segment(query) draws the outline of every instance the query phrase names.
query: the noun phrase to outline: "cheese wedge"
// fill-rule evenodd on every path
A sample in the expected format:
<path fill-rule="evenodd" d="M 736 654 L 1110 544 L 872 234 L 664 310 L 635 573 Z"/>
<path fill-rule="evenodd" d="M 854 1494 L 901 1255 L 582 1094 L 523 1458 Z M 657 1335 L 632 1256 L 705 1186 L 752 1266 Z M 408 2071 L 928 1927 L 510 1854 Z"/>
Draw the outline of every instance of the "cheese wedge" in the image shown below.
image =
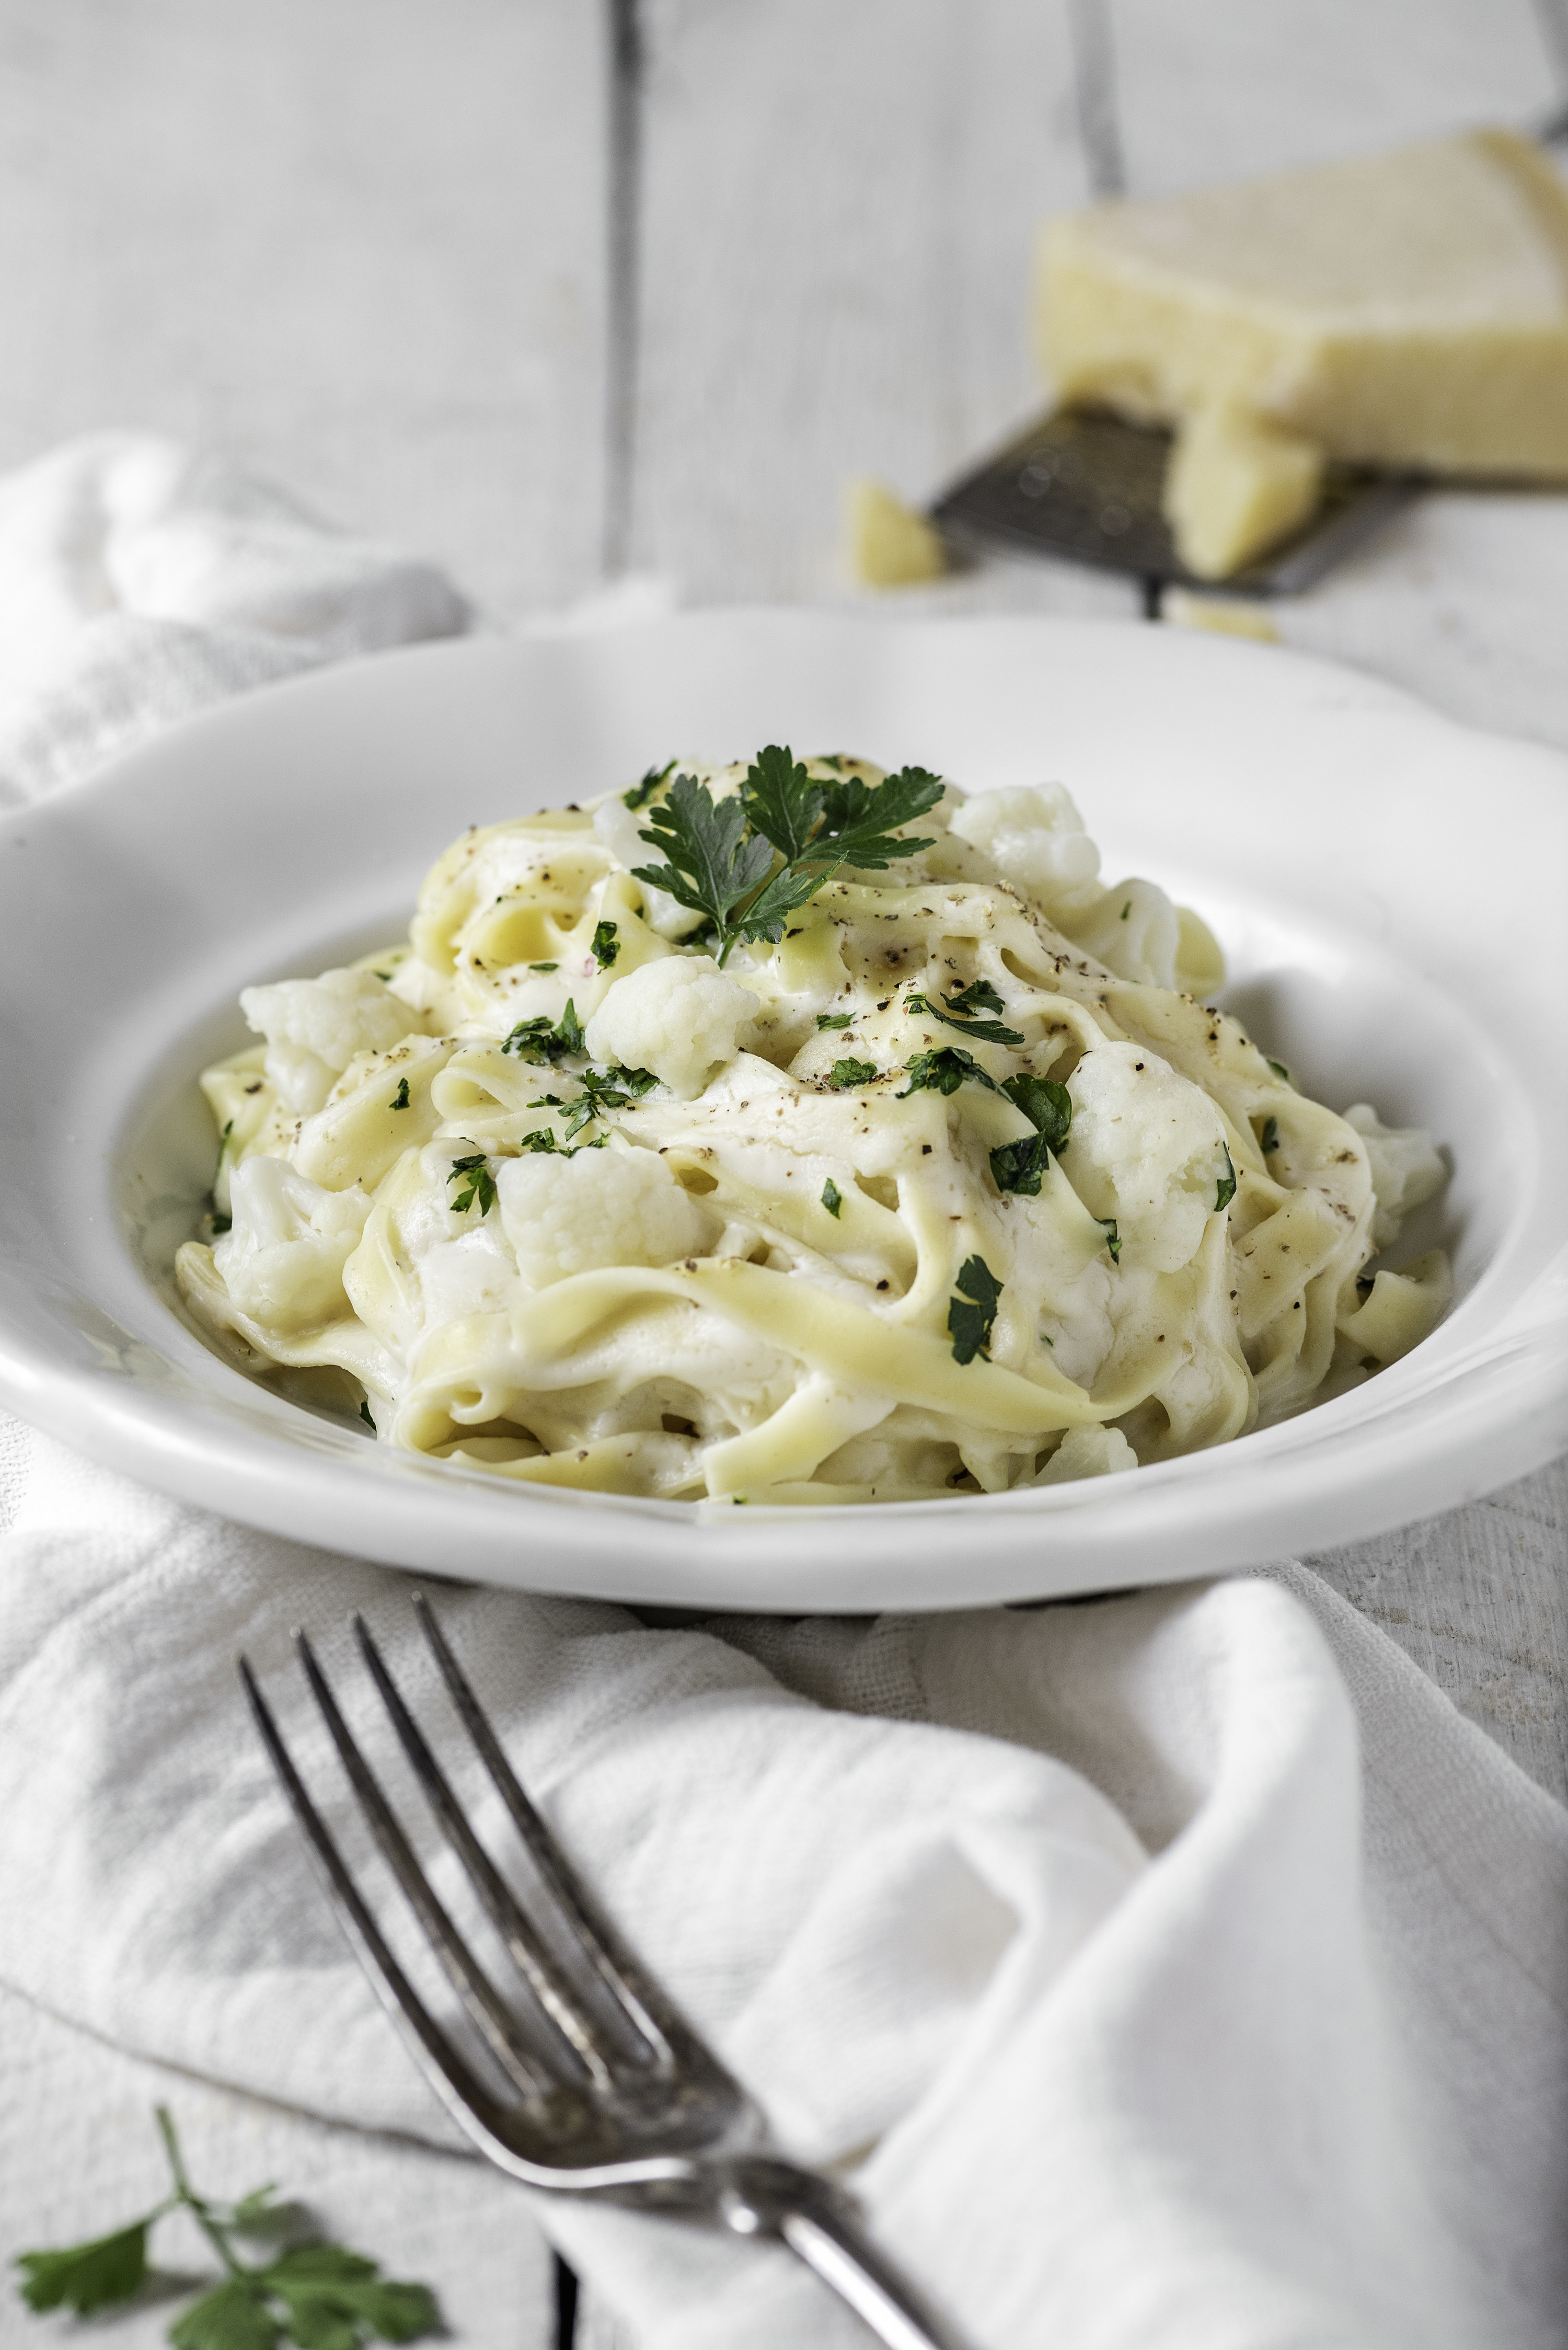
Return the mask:
<path fill-rule="evenodd" d="M 1042 359 L 1060 400 L 1104 403 L 1137 420 L 1172 422 L 1179 432 L 1166 498 L 1182 558 L 1199 577 L 1220 577 L 1297 525 L 1313 508 L 1324 458 L 1520 477 L 1568 479 L 1568 187 L 1539 148 L 1509 131 L 1490 130 L 1159 202 L 1112 203 L 1055 220 L 1044 232 L 1038 316 Z"/>
<path fill-rule="evenodd" d="M 881 588 L 917 584 L 940 577 L 946 568 L 946 554 L 940 534 L 925 517 L 914 512 L 880 482 L 859 476 L 846 484 L 845 497 L 850 570 L 860 585 Z"/>

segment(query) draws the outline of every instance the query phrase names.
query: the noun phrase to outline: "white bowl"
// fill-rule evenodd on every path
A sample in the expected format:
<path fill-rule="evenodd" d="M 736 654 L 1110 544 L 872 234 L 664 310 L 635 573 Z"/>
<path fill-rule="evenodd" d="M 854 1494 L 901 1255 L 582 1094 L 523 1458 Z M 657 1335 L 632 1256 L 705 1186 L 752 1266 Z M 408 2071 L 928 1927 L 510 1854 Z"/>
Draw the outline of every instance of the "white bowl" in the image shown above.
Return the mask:
<path fill-rule="evenodd" d="M 445 644 L 361 661 L 252 695 L 179 730 L 88 785 L 0 827 L 0 1403 L 132 1475 L 244 1520 L 349 1553 L 511 1585 L 659 1604 L 794 1611 L 949 1607 L 1177 1579 L 1362 1536 L 1466 1501 L 1550 1458 L 1568 1435 L 1568 1210 L 1563 1047 L 1568 1026 L 1562 904 L 1568 874 L 1568 763 L 1545 750 L 1466 731 L 1370 680 L 1315 661 L 1168 629 L 1008 619 L 926 621 L 744 611 L 686 616 L 602 636 Z M 771 739 L 927 764 L 974 787 L 1064 779 L 1106 852 L 1106 875 L 1143 871 L 1204 912 L 1223 940 L 1247 1029 L 1334 1107 L 1369 1098 L 1388 1120 L 1428 1125 L 1452 1153 L 1453 1180 L 1410 1245 L 1449 1244 L 1458 1275 L 1454 1311 L 1431 1339 L 1364 1387 L 1288 1424 L 1172 1463 L 1039 1492 L 858 1509 L 709 1511 L 508 1483 L 376 1445 L 361 1431 L 296 1408 L 218 1361 L 175 1311 L 169 1263 L 211 1181 L 212 1129 L 191 1081 L 205 1061 L 242 1042 L 237 991 L 402 934 L 422 871 L 460 828 L 622 784 L 678 751 L 727 760 Z"/>

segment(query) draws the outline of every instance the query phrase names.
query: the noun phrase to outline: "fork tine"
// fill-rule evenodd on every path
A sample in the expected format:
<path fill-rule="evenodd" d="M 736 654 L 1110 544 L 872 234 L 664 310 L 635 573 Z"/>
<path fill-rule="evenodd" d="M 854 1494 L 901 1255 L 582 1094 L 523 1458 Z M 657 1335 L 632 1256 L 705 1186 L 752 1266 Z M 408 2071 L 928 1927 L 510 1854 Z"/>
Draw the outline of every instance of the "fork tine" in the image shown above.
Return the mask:
<path fill-rule="evenodd" d="M 520 1784 L 424 1594 L 416 1591 L 412 1604 L 454 1704 L 543 1880 L 602 1983 L 655 2054 L 660 2071 L 674 2067 L 674 2041 L 690 2045 L 691 2036 L 679 2015 L 653 1985 L 593 1903 L 574 1867 Z"/>
<path fill-rule="evenodd" d="M 462 2002 L 510 2077 L 531 2097 L 545 2097 L 562 2085 L 558 2064 L 546 2072 L 545 2052 L 528 2047 L 520 2035 L 517 2023 L 433 1891 L 380 1787 L 347 1724 L 305 1633 L 295 1634 L 297 1651 L 312 1691 L 375 1838 L 424 1930 L 428 1940 Z M 551 2054 L 566 2060 L 566 2078 L 581 2078 L 582 2061 L 576 2050 L 548 2018 L 545 2035 L 559 2045 Z"/>
<path fill-rule="evenodd" d="M 330 1904 L 376 1991 L 447 2106 L 472 2135 L 482 2131 L 493 2104 L 429 2012 L 389 1949 L 299 1774 L 248 1661 L 243 1655 L 237 1666 L 259 1734 L 293 1810 Z"/>
<path fill-rule="evenodd" d="M 407 1705 L 362 1615 L 355 1615 L 354 1626 L 360 1649 L 409 1760 L 439 1821 L 496 1928 L 540 2004 L 577 2051 L 598 2086 L 609 2085 L 611 2058 L 622 2052 L 610 2045 L 538 1929 L 524 1914 L 472 1829 L 445 1774 Z"/>

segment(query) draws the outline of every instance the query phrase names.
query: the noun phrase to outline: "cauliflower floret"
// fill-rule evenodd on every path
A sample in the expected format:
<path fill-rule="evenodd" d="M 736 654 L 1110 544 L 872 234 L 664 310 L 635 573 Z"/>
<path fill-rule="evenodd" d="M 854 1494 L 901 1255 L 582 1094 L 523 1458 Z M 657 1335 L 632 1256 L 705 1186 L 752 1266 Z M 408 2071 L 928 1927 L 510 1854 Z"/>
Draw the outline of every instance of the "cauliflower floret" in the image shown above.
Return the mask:
<path fill-rule="evenodd" d="M 1075 1107 L 1064 1170 L 1093 1215 L 1116 1218 L 1121 1241 L 1151 1270 L 1170 1273 L 1188 1263 L 1200 1243 L 1226 1166 L 1223 1126 L 1209 1096 L 1142 1045 L 1107 1042 L 1086 1053 L 1067 1082 Z"/>
<path fill-rule="evenodd" d="M 1355 1104 L 1344 1113 L 1345 1121 L 1362 1137 L 1366 1148 L 1376 1205 L 1371 1235 L 1375 1250 L 1386 1249 L 1397 1240 L 1405 1215 L 1440 1191 L 1446 1180 L 1446 1168 L 1428 1131 L 1419 1128 L 1402 1129 L 1385 1127 L 1370 1104 Z"/>
<path fill-rule="evenodd" d="M 1118 976 L 1133 984 L 1174 989 L 1180 938 L 1179 911 L 1158 884 L 1132 878 L 1106 893 L 1099 903 L 1075 919 L 1069 918 L 1073 941 Z"/>
<path fill-rule="evenodd" d="M 452 1240 L 439 1240 L 416 1260 L 428 1325 L 434 1326 L 473 1315 L 504 1310 L 516 1286 L 516 1274 L 511 1253 L 487 1222 Z"/>
<path fill-rule="evenodd" d="M 256 1156 L 244 1159 L 234 1171 L 231 1183 L 232 1229 L 213 1244 L 213 1263 L 239 1312 L 282 1331 L 296 1331 L 349 1311 L 342 1283 L 343 1267 L 360 1240 L 372 1201 L 357 1187 L 338 1191 L 326 1191 L 275 1156 Z"/>
<path fill-rule="evenodd" d="M 716 1069 L 734 1058 L 742 1032 L 749 1028 L 757 1010 L 756 998 L 706 955 L 669 956 L 641 965 L 611 986 L 586 1028 L 587 1050 L 594 1058 L 649 1069 L 680 1099 L 695 1098 Z"/>
<path fill-rule="evenodd" d="M 415 1024 L 407 1004 L 396 999 L 373 972 L 336 969 L 312 980 L 292 980 L 244 990 L 239 1001 L 248 1026 L 267 1037 L 265 1073 L 282 1103 L 296 1112 L 311 1114 L 322 1108 L 334 1084 L 358 1052 L 380 1053 L 398 1044 Z"/>
<path fill-rule="evenodd" d="M 571 1156 L 538 1154 L 503 1163 L 496 1179 L 503 1226 L 524 1281 L 535 1290 L 576 1273 L 604 1267 L 662 1265 L 691 1253 L 705 1243 L 711 1221 L 678 1183 L 664 1159 L 651 1151 L 611 1149 L 581 1150 Z"/>
<path fill-rule="evenodd" d="M 1121 1430 L 1111 1427 L 1085 1427 L 1069 1430 L 1034 1482 L 1040 1486 L 1119 1472 L 1138 1467 L 1137 1456 Z"/>
<path fill-rule="evenodd" d="M 951 832 L 986 852 L 1005 879 L 1046 902 L 1093 884 L 1099 870 L 1099 855 L 1066 788 L 1056 784 L 975 794 L 963 801 L 950 816 Z"/>
<path fill-rule="evenodd" d="M 629 872 L 639 866 L 657 866 L 663 853 L 639 837 L 647 820 L 646 813 L 634 812 L 617 796 L 596 807 L 593 816 L 595 833 L 618 863 Z M 642 883 L 644 916 L 649 926 L 662 937 L 680 940 L 700 926 L 705 918 L 701 912 L 683 906 L 674 897 L 652 885 Z"/>

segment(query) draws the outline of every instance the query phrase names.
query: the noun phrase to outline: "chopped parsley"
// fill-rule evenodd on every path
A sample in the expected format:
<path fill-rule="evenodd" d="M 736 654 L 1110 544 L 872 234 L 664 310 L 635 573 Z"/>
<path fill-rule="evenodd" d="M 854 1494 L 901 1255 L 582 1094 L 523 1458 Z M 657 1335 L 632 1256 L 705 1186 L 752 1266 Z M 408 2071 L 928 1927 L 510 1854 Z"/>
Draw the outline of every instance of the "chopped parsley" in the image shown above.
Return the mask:
<path fill-rule="evenodd" d="M 1094 1219 L 1106 1233 L 1106 1246 L 1114 1263 L 1119 1263 L 1122 1243 L 1115 1218 L 1109 1219 Z"/>
<path fill-rule="evenodd" d="M 534 972 L 548 973 L 556 972 L 559 967 L 557 962 L 540 962 L 530 963 L 527 967 L 530 972 Z"/>
<path fill-rule="evenodd" d="M 966 988 L 950 993 L 947 1001 L 952 1009 L 965 1017 L 974 1017 L 986 1011 L 1001 1014 L 1006 1010 L 1004 1000 L 984 978 L 971 983 Z"/>
<path fill-rule="evenodd" d="M 223 1127 L 213 1174 L 214 1186 L 222 1170 L 233 1133 L 234 1121 L 232 1118 Z"/>
<path fill-rule="evenodd" d="M 587 1067 L 576 1078 L 583 1091 L 568 1100 L 551 1094 L 529 1103 L 527 1107 L 548 1107 L 566 1110 L 564 1124 L 567 1140 L 575 1137 L 589 1120 L 601 1117 L 605 1112 L 625 1108 L 646 1095 L 659 1081 L 653 1073 L 645 1069 L 611 1066 L 602 1070 Z M 545 1147 L 530 1139 L 530 1148 L 536 1149 Z"/>
<path fill-rule="evenodd" d="M 912 1014 L 925 1014 L 977 1039 L 1010 1046 L 1023 1045 L 1023 1033 L 1000 1022 L 974 1016 L 982 1004 L 1004 1010 L 1003 1001 L 987 983 L 980 980 L 963 992 L 948 996 L 946 1008 L 923 993 L 914 992 L 907 998 L 906 1009 Z"/>
<path fill-rule="evenodd" d="M 840 1014 L 819 1014 L 816 1017 L 816 1025 L 819 1032 L 843 1030 L 853 1024 L 855 1015 L 851 1013 Z"/>
<path fill-rule="evenodd" d="M 1037 1196 L 1050 1156 L 1044 1135 L 1038 1133 L 1000 1146 L 990 1152 L 990 1163 L 998 1191 Z"/>
<path fill-rule="evenodd" d="M 968 1365 L 977 1355 L 989 1361 L 989 1347 L 1002 1287 L 982 1257 L 977 1254 L 967 1259 L 956 1277 L 957 1295 L 950 1298 L 947 1326 L 951 1339 L 953 1358 L 961 1365 Z"/>
<path fill-rule="evenodd" d="M 400 1080 L 396 1095 L 389 1106 L 391 1110 L 407 1110 L 410 1106 L 410 1085 L 407 1076 Z"/>
<path fill-rule="evenodd" d="M 898 839 L 895 832 L 936 805 L 944 789 L 939 777 L 909 766 L 871 787 L 858 778 L 815 783 L 786 745 L 760 750 L 737 795 L 715 802 L 708 787 L 689 775 L 678 774 L 639 837 L 668 861 L 633 870 L 634 877 L 709 918 L 722 965 L 738 941 L 780 939 L 788 915 L 805 903 L 843 866 L 876 871 L 933 845 L 930 838 Z"/>
<path fill-rule="evenodd" d="M 486 1154 L 481 1151 L 453 1160 L 448 1180 L 453 1191 L 451 1205 L 453 1212 L 462 1214 L 477 1202 L 482 1215 L 488 1214 L 496 1202 L 496 1184 L 489 1171 Z"/>
<path fill-rule="evenodd" d="M 1130 899 L 1122 905 L 1118 919 L 1125 922 L 1129 919 L 1132 902 Z"/>
<path fill-rule="evenodd" d="M 834 1062 L 829 1072 L 829 1084 L 836 1089 L 847 1089 L 867 1084 L 876 1078 L 878 1073 L 875 1064 L 857 1058 L 846 1058 Z"/>
<path fill-rule="evenodd" d="M 942 1047 L 914 1055 L 905 1068 L 909 1083 L 897 1097 L 903 1098 L 919 1090 L 930 1089 L 950 1097 L 967 1080 L 996 1092 L 1002 1090 L 967 1050 L 961 1047 Z"/>
<path fill-rule="evenodd" d="M 600 1133 L 588 1142 L 571 1149 L 559 1142 L 548 1128 L 533 1129 L 520 1139 L 520 1151 L 536 1155 L 557 1155 L 570 1159 L 583 1149 L 606 1148 L 608 1140 L 607 1134 Z M 544 1104 L 530 1105 L 560 1107 L 559 1097 L 548 1097 Z M 568 1133 L 576 1133 L 586 1120 L 579 1120 L 578 1125 L 568 1128 Z"/>
<path fill-rule="evenodd" d="M 597 926 L 594 933 L 591 951 L 601 970 L 607 970 L 615 963 L 620 950 L 617 923 L 602 920 Z"/>
<path fill-rule="evenodd" d="M 1287 1084 L 1291 1082 L 1288 1069 L 1285 1065 L 1272 1058 L 1267 1058 L 1267 1065 L 1276 1076 Z"/>
<path fill-rule="evenodd" d="M 376 1424 L 369 1408 L 368 1400 L 362 1399 L 358 1408 L 358 1416 L 373 1434 L 377 1432 Z"/>
<path fill-rule="evenodd" d="M 1066 1151 L 1073 1112 L 1073 1100 L 1066 1086 L 1023 1072 L 1006 1079 L 1001 1088 L 1043 1136 L 1054 1154 L 1060 1157 Z"/>
<path fill-rule="evenodd" d="M 514 1055 L 527 1061 L 556 1064 L 569 1055 L 582 1054 L 585 1045 L 584 1030 L 575 1010 L 575 1003 L 569 998 L 559 1022 L 552 1024 L 546 1015 L 538 1015 L 516 1024 L 500 1047 L 504 1054 Z"/>
<path fill-rule="evenodd" d="M 1260 1140 L 1261 1150 L 1265 1156 L 1279 1149 L 1278 1118 L 1272 1115 L 1266 1118 L 1261 1130 Z"/>
<path fill-rule="evenodd" d="M 842 1204 L 842 1195 L 831 1176 L 826 1181 L 821 1196 L 821 1203 L 829 1214 L 837 1219 L 840 1215 Z"/>
<path fill-rule="evenodd" d="M 145 2216 L 107 2235 L 71 2246 L 24 2251 L 16 2256 L 20 2298 L 36 2314 L 65 2308 L 87 2317 L 140 2293 L 148 2274 L 148 2239 L 152 2227 L 177 2209 L 187 2211 L 222 2264 L 223 2274 L 171 2328 L 168 2339 L 180 2350 L 277 2350 L 286 2343 L 305 2350 L 357 2350 L 367 2342 L 408 2343 L 441 2330 L 441 2310 L 426 2286 L 383 2278 L 376 2262 L 332 2242 L 297 2241 L 277 2250 L 275 2241 L 286 2212 L 268 2185 L 229 2205 L 200 2194 L 189 2182 L 171 2114 L 161 2105 L 156 2110 L 173 2189 Z M 239 2257 L 235 2239 L 275 2239 L 265 2259 L 253 2263 Z"/>
<path fill-rule="evenodd" d="M 671 773 L 677 763 L 672 759 L 660 769 L 649 768 L 636 785 L 622 795 L 623 805 L 633 810 L 642 809 L 652 795 Z"/>
<path fill-rule="evenodd" d="M 210 1218 L 211 1229 L 215 1236 L 221 1236 L 228 1232 L 232 1228 L 232 1218 L 214 1211 Z"/>
<path fill-rule="evenodd" d="M 1225 1174 L 1218 1179 L 1215 1212 L 1220 1212 L 1227 1209 L 1236 1193 L 1237 1180 L 1233 1162 L 1226 1146 L 1224 1149 L 1225 1166 Z"/>

